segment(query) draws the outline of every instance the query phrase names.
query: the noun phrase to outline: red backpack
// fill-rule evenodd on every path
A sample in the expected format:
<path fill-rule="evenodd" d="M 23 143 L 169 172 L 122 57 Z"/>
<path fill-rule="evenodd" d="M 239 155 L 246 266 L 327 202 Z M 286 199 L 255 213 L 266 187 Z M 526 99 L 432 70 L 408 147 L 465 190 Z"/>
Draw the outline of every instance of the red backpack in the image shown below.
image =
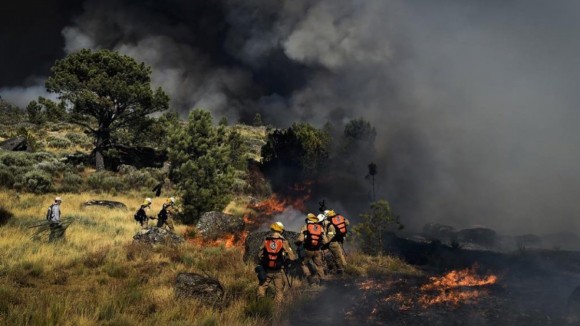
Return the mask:
<path fill-rule="evenodd" d="M 346 235 L 347 231 L 346 226 L 346 222 L 344 218 L 340 215 L 335 215 L 335 216 L 331 218 L 331 222 L 333 226 L 334 225 L 336 232 L 337 235 L 342 236 Z"/>
<path fill-rule="evenodd" d="M 265 268 L 270 269 L 281 269 L 283 265 L 283 238 L 266 238 L 264 244 L 264 248 L 266 252 L 263 258 L 262 264 Z"/>
<path fill-rule="evenodd" d="M 319 224 L 308 224 L 307 229 L 306 248 L 310 250 L 314 250 L 318 249 L 323 245 L 322 241 L 323 227 Z"/>

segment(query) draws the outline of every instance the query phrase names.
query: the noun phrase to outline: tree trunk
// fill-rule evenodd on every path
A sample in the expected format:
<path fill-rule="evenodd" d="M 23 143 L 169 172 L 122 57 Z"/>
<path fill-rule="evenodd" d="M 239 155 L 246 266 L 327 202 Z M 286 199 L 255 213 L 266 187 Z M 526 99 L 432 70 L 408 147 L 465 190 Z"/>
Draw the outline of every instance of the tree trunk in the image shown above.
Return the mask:
<path fill-rule="evenodd" d="M 103 139 L 98 139 L 97 141 L 97 145 L 95 149 L 95 153 L 96 171 L 98 172 L 102 171 L 105 169 L 103 153 L 102 140 Z"/>
<path fill-rule="evenodd" d="M 110 132 L 108 127 L 101 125 L 97 133 L 96 138 L 97 138 L 95 151 L 95 155 L 96 171 L 99 172 L 105 170 L 105 166 L 103 152 L 105 145 L 105 143 L 109 141 L 110 137 Z"/>

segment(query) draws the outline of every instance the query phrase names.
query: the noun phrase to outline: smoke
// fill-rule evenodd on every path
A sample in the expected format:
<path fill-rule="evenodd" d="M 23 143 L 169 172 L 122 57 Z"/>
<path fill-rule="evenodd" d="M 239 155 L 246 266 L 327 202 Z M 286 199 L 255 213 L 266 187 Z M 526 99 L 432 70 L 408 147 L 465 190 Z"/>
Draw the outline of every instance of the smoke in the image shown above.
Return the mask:
<path fill-rule="evenodd" d="M 404 224 L 413 228 L 434 220 L 460 227 L 482 225 L 504 232 L 536 232 L 579 231 L 580 223 L 575 217 L 580 208 L 575 196 L 580 191 L 580 153 L 575 142 L 580 135 L 575 125 L 580 113 L 575 109 L 580 97 L 575 88 L 580 79 L 574 69 L 580 62 L 580 41 L 576 36 L 580 23 L 580 3 L 560 1 L 431 1 L 373 0 L 363 1 L 339 0 L 119 1 L 86 0 L 84 10 L 61 32 L 65 39 L 64 51 L 71 53 L 83 47 L 113 49 L 153 66 L 153 83 L 164 88 L 171 96 L 171 106 L 180 110 L 183 117 L 195 106 L 210 109 L 216 118 L 226 116 L 231 121 L 249 121 L 259 111 L 265 122 L 283 128 L 295 120 L 308 121 L 320 127 L 328 120 L 341 127 L 350 119 L 363 116 L 377 128 L 378 197 L 388 199 Z M 350 218 L 356 217 L 367 203 L 342 203 Z M 360 162 L 360 176 L 364 178 L 367 162 Z"/>
<path fill-rule="evenodd" d="M 36 100 L 41 96 L 52 100 L 56 100 L 57 98 L 55 95 L 47 92 L 44 85 L 44 79 L 39 77 L 30 77 L 26 83 L 26 84 L 30 86 L 26 86 L 6 87 L 0 88 L 0 95 L 7 100 L 21 108 L 25 108 L 31 101 Z"/>

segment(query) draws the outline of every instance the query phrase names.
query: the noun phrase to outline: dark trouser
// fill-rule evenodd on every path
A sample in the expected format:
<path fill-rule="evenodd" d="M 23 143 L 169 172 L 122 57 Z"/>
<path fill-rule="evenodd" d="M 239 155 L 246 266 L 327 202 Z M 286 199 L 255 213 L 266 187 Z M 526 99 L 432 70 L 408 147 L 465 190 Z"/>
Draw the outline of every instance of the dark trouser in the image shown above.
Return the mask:
<path fill-rule="evenodd" d="M 174 227 L 172 222 L 168 219 L 158 219 L 157 226 L 158 228 L 162 228 L 165 224 L 166 225 L 168 226 L 170 230 L 174 230 Z"/>
<path fill-rule="evenodd" d="M 65 230 L 61 224 L 59 223 L 50 223 L 50 229 L 49 242 L 53 242 L 63 237 L 64 235 Z"/>

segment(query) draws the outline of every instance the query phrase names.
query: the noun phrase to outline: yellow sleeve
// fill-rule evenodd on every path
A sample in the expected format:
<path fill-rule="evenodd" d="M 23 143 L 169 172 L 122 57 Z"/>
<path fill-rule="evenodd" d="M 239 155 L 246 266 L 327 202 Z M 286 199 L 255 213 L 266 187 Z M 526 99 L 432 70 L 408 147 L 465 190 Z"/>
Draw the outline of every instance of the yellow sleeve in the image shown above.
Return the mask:
<path fill-rule="evenodd" d="M 302 242 L 304 242 L 305 238 L 304 231 L 306 231 L 306 226 L 303 226 L 300 231 L 297 241 Z"/>
<path fill-rule="evenodd" d="M 294 252 L 292 248 L 288 242 L 287 240 L 283 240 L 283 248 L 286 252 L 289 260 L 296 260 L 296 257 Z"/>

